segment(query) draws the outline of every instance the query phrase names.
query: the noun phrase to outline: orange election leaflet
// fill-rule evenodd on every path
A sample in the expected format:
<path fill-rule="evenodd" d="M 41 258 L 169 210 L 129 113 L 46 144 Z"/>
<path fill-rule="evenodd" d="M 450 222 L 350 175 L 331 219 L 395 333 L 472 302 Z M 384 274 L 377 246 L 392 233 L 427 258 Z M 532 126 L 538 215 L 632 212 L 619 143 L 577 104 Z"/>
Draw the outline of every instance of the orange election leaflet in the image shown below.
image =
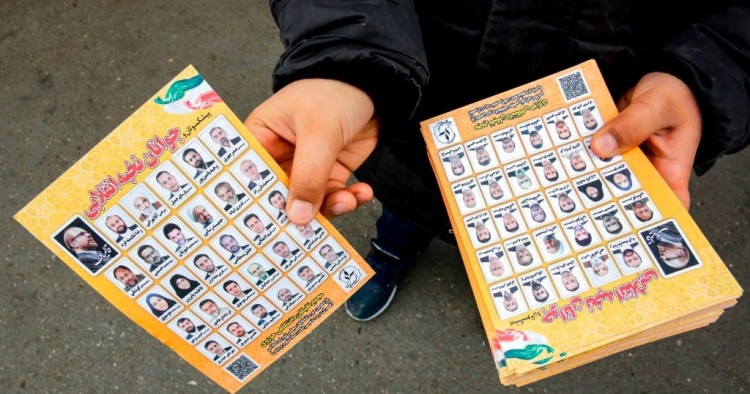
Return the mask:
<path fill-rule="evenodd" d="M 589 149 L 590 137 L 607 121 L 618 113 L 595 62 L 588 61 L 572 68 L 422 122 L 422 129 L 431 163 L 439 183 L 502 383 L 522 385 L 619 351 L 712 322 L 741 295 L 742 290 L 674 194 L 639 148 L 603 161 Z"/>
<path fill-rule="evenodd" d="M 236 392 L 327 318 L 374 273 L 338 231 L 320 214 L 306 227 L 290 224 L 285 212 L 288 177 L 192 65 L 176 77 L 14 217 L 115 307 L 228 391 Z"/>

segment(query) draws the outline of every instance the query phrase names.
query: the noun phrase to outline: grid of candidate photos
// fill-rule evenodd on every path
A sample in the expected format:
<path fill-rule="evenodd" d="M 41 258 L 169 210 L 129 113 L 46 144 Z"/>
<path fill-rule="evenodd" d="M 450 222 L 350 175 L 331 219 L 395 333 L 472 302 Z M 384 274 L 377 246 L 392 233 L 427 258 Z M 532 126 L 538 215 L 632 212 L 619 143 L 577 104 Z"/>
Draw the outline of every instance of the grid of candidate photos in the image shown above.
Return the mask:
<path fill-rule="evenodd" d="M 287 189 L 258 153 L 254 151 L 222 114 L 175 153 L 170 161 L 162 163 L 141 183 L 92 223 L 77 215 L 54 234 L 53 239 L 92 275 L 103 275 L 135 302 L 218 365 L 226 365 L 229 370 L 238 366 L 228 363 L 233 358 L 245 368 L 258 369 L 256 362 L 241 355 L 243 349 L 291 312 L 330 277 L 348 293 L 364 274 L 340 244 L 315 220 L 303 227 L 289 223 L 285 210 Z"/>
<path fill-rule="evenodd" d="M 505 126 L 464 142 L 453 119 L 449 117 L 430 125 L 444 175 L 450 183 L 450 191 L 471 242 L 470 249 L 475 253 L 498 316 L 503 320 L 577 295 L 656 265 L 666 278 L 701 265 L 675 220 L 665 221 L 628 165 L 620 156 L 602 160 L 590 150 L 591 135 L 604 123 L 594 100 L 587 99 L 516 124 Z"/>

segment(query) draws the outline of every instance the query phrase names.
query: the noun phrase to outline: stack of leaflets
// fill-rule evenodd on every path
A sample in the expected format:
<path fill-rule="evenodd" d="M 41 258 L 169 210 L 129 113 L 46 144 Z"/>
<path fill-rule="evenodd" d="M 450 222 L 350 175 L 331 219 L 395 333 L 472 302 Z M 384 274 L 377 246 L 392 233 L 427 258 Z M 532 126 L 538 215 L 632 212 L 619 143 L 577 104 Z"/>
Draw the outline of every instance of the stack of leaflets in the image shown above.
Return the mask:
<path fill-rule="evenodd" d="M 441 189 L 502 383 L 523 385 L 632 347 L 711 324 L 741 296 L 742 290 L 674 194 L 639 148 L 609 159 L 598 158 L 590 149 L 591 136 L 618 113 L 594 60 L 422 122 L 429 157 Z"/>
<path fill-rule="evenodd" d="M 196 70 L 189 66 L 14 217 L 115 307 L 224 388 L 233 393 L 255 377 L 321 323 L 372 275 L 372 271 L 341 234 L 320 214 L 307 226 L 291 225 L 285 213 L 288 177 Z"/>

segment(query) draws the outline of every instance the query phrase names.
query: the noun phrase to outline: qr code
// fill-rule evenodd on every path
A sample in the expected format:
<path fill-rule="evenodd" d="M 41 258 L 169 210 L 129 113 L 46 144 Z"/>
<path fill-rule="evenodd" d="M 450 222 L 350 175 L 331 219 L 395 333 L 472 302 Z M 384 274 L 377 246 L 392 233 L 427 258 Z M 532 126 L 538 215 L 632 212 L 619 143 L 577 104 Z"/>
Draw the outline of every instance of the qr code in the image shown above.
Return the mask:
<path fill-rule="evenodd" d="M 560 88 L 565 97 L 566 102 L 590 94 L 589 90 L 581 72 L 577 70 L 576 72 L 566 75 L 557 79 Z"/>
<path fill-rule="evenodd" d="M 239 380 L 242 381 L 250 375 L 257 369 L 259 368 L 259 365 L 245 355 L 242 355 L 234 361 L 225 368 Z"/>

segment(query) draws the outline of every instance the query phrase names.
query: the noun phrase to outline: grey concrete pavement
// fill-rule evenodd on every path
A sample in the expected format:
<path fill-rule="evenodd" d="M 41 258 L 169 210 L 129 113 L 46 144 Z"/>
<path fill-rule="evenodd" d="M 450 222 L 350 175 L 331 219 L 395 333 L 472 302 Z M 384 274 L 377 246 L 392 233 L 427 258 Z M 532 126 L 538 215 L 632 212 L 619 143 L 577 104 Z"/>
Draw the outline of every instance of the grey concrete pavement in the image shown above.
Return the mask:
<path fill-rule="evenodd" d="M 192 63 L 241 118 L 270 94 L 270 72 L 282 49 L 266 1 L 58 1 L 38 2 L 7 0 L 0 2 L 0 101 L 3 114 L 0 177 L 4 198 L 0 199 L 6 229 L 2 238 L 0 300 L 0 393 L 196 392 L 221 392 L 220 388 L 112 307 L 10 217 L 34 197 L 183 68 Z M 370 324 L 355 323 L 341 310 L 249 385 L 242 392 L 596 392 L 603 393 L 644 392 L 733 393 L 750 391 L 750 360 L 747 341 L 750 318 L 747 296 L 709 327 L 630 350 L 520 389 L 500 386 L 458 251 L 437 240 L 417 261 L 388 312 Z M 709 174 L 692 182 L 694 217 L 741 284 L 750 288 L 750 246 L 745 237 L 750 215 L 750 150 L 724 159 Z M 361 253 L 365 253 L 379 207 L 373 203 L 357 213 L 334 222 Z"/>

